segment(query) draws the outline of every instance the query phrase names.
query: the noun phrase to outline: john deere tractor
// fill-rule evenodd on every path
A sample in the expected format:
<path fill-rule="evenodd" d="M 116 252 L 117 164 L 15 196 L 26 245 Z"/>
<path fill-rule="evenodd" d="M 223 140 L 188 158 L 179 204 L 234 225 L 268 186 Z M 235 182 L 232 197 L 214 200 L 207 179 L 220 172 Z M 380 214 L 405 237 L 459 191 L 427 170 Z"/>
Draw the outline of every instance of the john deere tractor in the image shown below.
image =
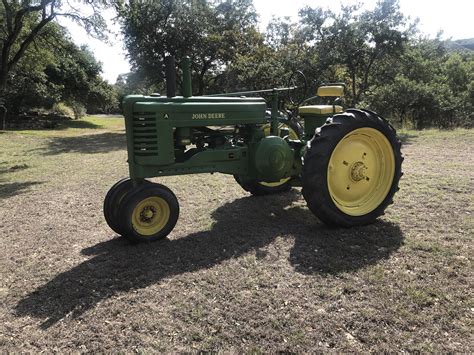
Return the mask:
<path fill-rule="evenodd" d="M 166 60 L 166 96 L 154 95 L 149 96 L 135 95 L 127 96 L 123 102 L 126 128 L 128 159 L 130 177 L 119 181 L 108 191 L 104 203 L 104 215 L 109 226 L 117 233 L 135 242 L 153 241 L 165 238 L 175 227 L 179 214 L 178 200 L 172 191 L 164 185 L 147 181 L 148 178 L 176 175 L 217 172 L 232 175 L 242 188 L 255 195 L 280 193 L 296 186 L 301 186 L 303 196 L 314 215 L 328 225 L 344 227 L 360 226 L 374 222 L 392 202 L 401 174 L 402 155 L 395 130 L 384 118 L 369 110 L 349 109 L 344 111 L 340 101 L 346 89 L 342 83 L 319 86 L 316 96 L 305 100 L 292 99 L 298 93 L 305 92 L 307 84 L 301 72 L 296 72 L 287 88 L 283 88 L 205 96 L 192 96 L 190 62 L 188 58 L 181 59 L 183 96 L 176 96 L 176 70 L 173 56 Z M 283 103 L 289 96 L 292 109 L 286 109 Z"/>

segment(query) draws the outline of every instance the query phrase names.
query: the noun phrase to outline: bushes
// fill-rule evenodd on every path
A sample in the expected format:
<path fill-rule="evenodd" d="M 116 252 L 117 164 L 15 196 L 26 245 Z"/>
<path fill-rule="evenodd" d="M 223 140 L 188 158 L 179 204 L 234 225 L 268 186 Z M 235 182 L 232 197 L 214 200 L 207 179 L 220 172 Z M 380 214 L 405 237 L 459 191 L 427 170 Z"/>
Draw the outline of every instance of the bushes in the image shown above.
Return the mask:
<path fill-rule="evenodd" d="M 113 86 L 104 81 L 101 77 L 101 65 L 87 47 L 77 47 L 57 24 L 52 23 L 47 26 L 44 34 L 38 40 L 34 47 L 29 47 L 20 61 L 9 73 L 7 91 L 3 94 L 10 118 L 14 118 L 20 114 L 39 107 L 49 111 L 58 111 L 62 114 L 77 119 L 85 115 L 87 107 L 91 105 L 101 111 L 106 111 L 111 107 L 118 106 L 118 97 Z M 43 36 L 49 39 L 45 42 Z"/>
<path fill-rule="evenodd" d="M 74 113 L 74 117 L 75 119 L 79 119 L 86 115 L 86 111 L 85 106 L 78 102 L 74 101 L 70 104 Z"/>
<path fill-rule="evenodd" d="M 412 126 L 417 129 L 422 129 L 432 126 L 440 128 L 451 128 L 457 126 L 467 126 L 472 125 L 472 116 L 470 119 L 471 107 L 467 101 L 465 95 L 455 96 L 448 84 L 436 83 L 426 83 L 414 81 L 402 76 L 397 76 L 394 82 L 379 88 L 368 94 L 366 104 L 361 104 L 369 107 L 402 126 Z"/>
<path fill-rule="evenodd" d="M 367 92 L 365 100 L 362 104 L 370 107 L 400 125 L 409 126 L 419 129 L 430 127 L 447 128 L 473 126 L 474 90 L 474 55 L 467 53 L 446 52 L 445 48 L 439 48 L 440 42 L 426 40 L 407 49 L 400 62 L 395 77 L 391 80 L 381 83 L 371 91 Z"/>
<path fill-rule="evenodd" d="M 80 103 L 73 101 L 74 102 L 63 103 L 65 102 L 60 102 L 54 105 L 52 109 L 53 112 L 58 114 L 64 116 L 68 117 L 72 119 L 79 119 L 83 117 L 86 113 L 86 110 L 84 106 Z"/>
<path fill-rule="evenodd" d="M 73 109 L 62 102 L 59 102 L 53 106 L 53 111 L 63 116 L 66 116 L 70 118 L 75 118 L 75 115 Z"/>

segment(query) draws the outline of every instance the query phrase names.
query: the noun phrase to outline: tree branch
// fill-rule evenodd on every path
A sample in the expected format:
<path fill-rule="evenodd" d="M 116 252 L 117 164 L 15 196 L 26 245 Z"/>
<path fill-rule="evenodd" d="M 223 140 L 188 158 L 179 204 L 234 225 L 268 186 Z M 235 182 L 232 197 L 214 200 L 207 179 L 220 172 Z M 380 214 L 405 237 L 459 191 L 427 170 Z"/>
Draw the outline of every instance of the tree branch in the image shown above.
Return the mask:
<path fill-rule="evenodd" d="M 54 19 L 55 15 L 54 12 L 47 17 L 43 19 L 35 27 L 23 41 L 21 44 L 19 49 L 13 58 L 9 61 L 8 65 L 10 68 L 14 66 L 19 60 L 23 55 L 29 46 L 42 29 L 50 22 Z"/>
<path fill-rule="evenodd" d="M 3 5 L 5 9 L 6 19 L 8 32 L 11 32 L 12 30 L 12 23 L 11 8 L 10 8 L 7 0 L 2 0 Z"/>

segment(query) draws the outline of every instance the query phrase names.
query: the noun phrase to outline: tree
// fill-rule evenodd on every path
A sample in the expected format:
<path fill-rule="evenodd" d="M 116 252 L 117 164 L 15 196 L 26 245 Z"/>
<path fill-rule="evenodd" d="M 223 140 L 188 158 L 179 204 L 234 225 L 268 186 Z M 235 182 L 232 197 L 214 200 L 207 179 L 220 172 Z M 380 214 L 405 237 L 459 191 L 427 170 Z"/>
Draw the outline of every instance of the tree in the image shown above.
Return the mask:
<path fill-rule="evenodd" d="M 305 63 L 307 57 L 305 53 L 308 48 L 306 44 L 295 37 L 297 25 L 291 22 L 289 18 L 273 18 L 267 27 L 266 33 L 259 33 L 256 29 L 249 41 L 250 34 L 246 35 L 248 40 L 245 51 L 236 55 L 227 67 L 218 83 L 221 84 L 222 90 L 227 91 L 236 91 L 255 90 L 286 86 L 291 73 L 300 69 L 308 69 Z"/>
<path fill-rule="evenodd" d="M 51 109 L 54 105 L 61 102 L 73 109 L 77 119 L 83 113 L 85 107 L 94 112 L 105 112 L 113 110 L 117 105 L 117 97 L 114 88 L 101 78 L 102 65 L 94 57 L 88 48 L 76 46 L 68 36 L 66 31 L 55 23 L 50 23 L 43 32 L 25 52 L 23 59 L 11 71 L 7 82 L 8 90 L 5 94 L 6 104 L 10 113 L 14 115 L 33 108 Z"/>
<path fill-rule="evenodd" d="M 91 83 L 88 94 L 86 107 L 88 113 L 115 113 L 119 112 L 119 95 L 115 87 L 103 80 L 98 76 Z"/>
<path fill-rule="evenodd" d="M 272 48 L 264 43 L 264 37 L 260 34 L 255 32 L 255 45 L 249 48 L 248 52 L 244 54 L 237 54 L 220 77 L 216 87 L 212 90 L 224 92 L 256 90 L 284 85 L 285 71 L 283 64 L 278 59 L 278 53 Z"/>
<path fill-rule="evenodd" d="M 113 109 L 116 104 L 117 98 L 116 93 L 112 86 L 105 82 L 100 76 L 102 69 L 102 64 L 96 60 L 91 51 L 86 46 L 78 47 L 73 43 L 65 38 L 57 39 L 61 45 L 54 49 L 54 60 L 47 64 L 44 71 L 47 76 L 49 85 L 58 87 L 60 101 L 63 101 L 73 108 L 76 118 L 80 117 L 85 106 L 90 112 L 107 112 Z"/>
<path fill-rule="evenodd" d="M 313 43 L 319 55 L 320 65 L 326 67 L 333 65 L 343 65 L 347 73 L 353 105 L 359 103 L 362 97 L 373 84 L 373 78 L 380 74 L 380 64 L 389 59 L 393 59 L 402 54 L 404 45 L 409 39 L 414 29 L 413 25 L 407 24 L 407 20 L 399 9 L 398 0 L 380 0 L 373 11 L 361 11 L 361 4 L 346 6 L 342 6 L 340 15 L 329 11 L 324 11 L 320 8 L 314 8 L 306 7 L 300 11 L 301 22 L 300 35 L 308 42 Z"/>
<path fill-rule="evenodd" d="M 0 84 L 0 98 L 4 97 L 7 86 L 9 75 L 25 55 L 28 49 L 38 37 L 46 34 L 48 25 L 54 20 L 59 17 L 67 17 L 82 25 L 92 34 L 99 37 L 103 36 L 103 32 L 105 28 L 105 22 L 100 13 L 100 9 L 107 5 L 107 0 L 102 0 L 98 1 L 86 0 L 81 2 L 87 4 L 92 13 L 83 13 L 80 9 L 58 0 L 2 0 L 0 10 Z"/>
<path fill-rule="evenodd" d="M 125 74 L 121 74 L 117 77 L 115 85 L 115 89 L 118 93 L 119 97 L 123 98 L 125 96 L 131 94 L 140 94 L 145 95 L 151 92 L 159 92 L 165 89 L 164 86 L 156 85 L 155 86 L 153 82 L 149 82 L 146 77 L 142 76 L 142 73 L 134 72 L 130 72 Z"/>
<path fill-rule="evenodd" d="M 474 91 L 474 55 L 468 52 L 464 53 L 449 52 L 439 37 L 434 39 L 420 38 L 412 41 L 405 46 L 403 54 L 396 63 L 391 63 L 384 81 L 367 93 L 365 102 L 373 109 L 403 125 L 410 125 L 418 129 L 434 126 L 441 128 L 449 128 L 457 126 L 473 127 Z"/>
<path fill-rule="evenodd" d="M 244 52 L 255 29 L 256 23 L 256 16 L 251 0 L 222 1 L 212 0 L 168 0 L 149 2 L 131 0 L 119 7 L 119 17 L 133 70 L 148 78 L 149 81 L 157 83 L 163 80 L 164 75 L 163 60 L 166 55 L 175 55 L 178 60 L 184 56 L 190 56 L 192 65 L 195 91 L 199 95 L 203 94 L 206 88 L 215 84 L 221 74 L 237 55 Z"/>

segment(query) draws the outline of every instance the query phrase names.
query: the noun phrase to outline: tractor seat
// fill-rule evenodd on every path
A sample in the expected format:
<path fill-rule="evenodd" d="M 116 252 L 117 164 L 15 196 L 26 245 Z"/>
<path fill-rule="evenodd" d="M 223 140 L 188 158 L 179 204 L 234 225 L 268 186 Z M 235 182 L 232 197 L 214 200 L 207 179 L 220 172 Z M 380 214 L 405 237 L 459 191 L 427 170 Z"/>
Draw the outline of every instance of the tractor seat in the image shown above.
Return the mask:
<path fill-rule="evenodd" d="M 324 115 L 336 113 L 339 113 L 343 111 L 343 107 L 338 105 L 332 106 L 334 105 L 311 105 L 309 106 L 303 106 L 299 107 L 299 113 L 303 115 Z"/>
<path fill-rule="evenodd" d="M 337 113 L 343 112 L 343 107 L 335 103 L 339 103 L 341 99 L 344 94 L 345 86 L 342 84 L 337 83 L 333 84 L 328 84 L 318 87 L 316 96 L 305 100 L 305 102 L 312 101 L 310 100 L 321 98 L 324 100 L 324 98 L 337 98 L 333 101 L 331 100 L 325 103 L 332 102 L 332 105 L 323 104 L 303 106 L 299 107 L 299 114 L 303 116 L 324 115 L 331 115 Z"/>

